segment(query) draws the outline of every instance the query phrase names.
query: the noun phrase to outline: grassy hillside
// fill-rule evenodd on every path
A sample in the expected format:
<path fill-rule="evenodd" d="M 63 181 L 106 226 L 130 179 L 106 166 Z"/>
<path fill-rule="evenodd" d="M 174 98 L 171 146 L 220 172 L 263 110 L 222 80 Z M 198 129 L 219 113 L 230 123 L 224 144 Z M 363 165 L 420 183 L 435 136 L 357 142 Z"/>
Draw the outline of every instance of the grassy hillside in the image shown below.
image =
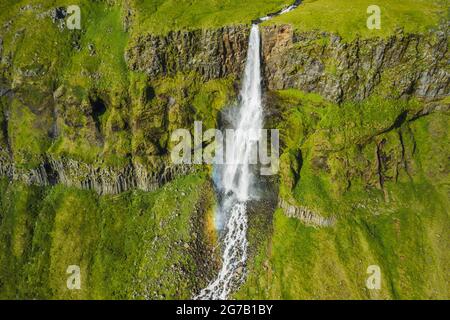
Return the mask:
<path fill-rule="evenodd" d="M 128 153 L 130 148 L 130 136 L 121 130 L 111 130 L 111 126 L 119 126 L 128 119 L 127 108 L 122 108 L 125 97 L 124 92 L 129 86 L 127 69 L 123 55 L 127 37 L 122 29 L 121 8 L 101 2 L 84 1 L 79 3 L 81 9 L 82 30 L 69 30 L 59 27 L 64 19 L 52 21 L 51 12 L 57 7 L 73 4 L 69 1 L 42 2 L 38 1 L 2 2 L 3 9 L 0 16 L 3 45 L 0 81 L 1 86 L 11 86 L 16 93 L 12 102 L 13 110 L 8 123 L 12 149 L 19 165 L 27 167 L 36 166 L 41 160 L 41 155 L 51 149 L 55 152 L 78 154 L 85 160 L 94 161 L 100 154 L 104 154 L 107 161 L 116 163 Z M 55 121 L 55 104 L 53 93 L 61 86 L 60 95 L 68 93 L 73 104 L 78 106 L 71 109 L 67 103 L 59 113 L 68 115 L 75 126 L 84 126 L 73 132 L 63 123 L 58 123 L 61 133 L 57 141 L 51 141 L 51 122 Z M 110 107 L 105 114 L 98 117 L 99 128 L 106 137 L 104 151 L 101 142 L 96 137 L 95 129 L 89 121 L 84 108 L 100 97 L 106 101 Z M 65 144 L 63 150 L 57 146 Z"/>
<path fill-rule="evenodd" d="M 110 166 L 121 166 L 127 164 L 132 153 L 145 163 L 155 161 L 152 157 L 166 149 L 170 122 L 187 109 L 192 109 L 198 119 L 212 126 L 218 110 L 228 101 L 234 98 L 233 79 L 220 79 L 205 83 L 196 74 L 180 75 L 173 79 L 150 79 L 144 75 L 130 71 L 125 64 L 125 50 L 130 34 L 125 32 L 123 24 L 126 2 L 118 1 L 80 1 L 82 30 L 69 30 L 59 27 L 64 19 L 53 21 L 50 15 L 56 7 L 71 5 L 70 1 L 21 1 L 14 3 L 1 3 L 0 19 L 3 59 L 0 59 L 0 88 L 12 86 L 16 94 L 10 103 L 3 97 L 0 102 L 0 121 L 10 108 L 8 127 L 11 148 L 18 166 L 28 168 L 36 167 L 42 160 L 42 154 L 66 156 L 88 163 L 99 163 Z M 179 8 L 180 4 L 136 1 L 130 4 L 137 6 L 135 11 L 150 17 L 152 11 L 145 7 L 153 4 L 167 8 Z M 190 10 L 185 8 L 179 12 L 194 15 L 181 24 L 180 28 L 188 27 L 191 20 L 198 16 L 195 8 L 212 8 L 203 1 L 194 3 L 185 1 Z M 168 94 L 177 101 L 171 115 L 165 116 Z M 163 10 L 164 22 L 153 20 L 154 25 L 171 27 Z M 150 103 L 146 97 L 146 89 L 153 87 L 154 99 Z M 94 104 L 103 105 L 104 110 L 93 112 Z M 135 25 L 144 28 L 142 32 L 153 31 L 136 21 Z M 212 26 L 200 21 L 194 28 Z M 266 0 L 266 6 L 281 6 Z M 218 20 L 217 25 L 229 23 L 225 20 Z M 177 123 L 177 127 L 187 127 L 188 124 Z M 52 130 L 57 127 L 58 134 L 55 138 Z M 233 17 L 228 12 L 222 17 Z M 215 3 L 219 7 L 228 5 Z"/>
<path fill-rule="evenodd" d="M 212 239 L 202 239 L 203 229 L 209 230 L 207 218 L 210 207 L 211 189 L 204 177 L 190 176 L 178 180 L 153 193 L 134 192 L 113 196 L 100 197 L 91 192 L 66 188 L 62 186 L 51 188 L 30 187 L 1 180 L 0 187 L 0 299 L 179 299 L 187 299 L 196 291 L 206 284 L 203 276 L 208 273 L 201 256 L 210 256 L 203 250 Z M 81 269 L 81 290 L 67 290 L 66 283 L 69 275 L 65 272 L 69 265 L 78 265 Z"/>
<path fill-rule="evenodd" d="M 378 216 L 367 215 L 363 210 L 353 212 L 355 216 L 340 220 L 335 228 L 316 229 L 306 226 L 296 219 L 288 218 L 280 211 L 275 212 L 273 235 L 267 244 L 261 248 L 261 252 L 252 266 L 247 282 L 235 297 L 245 299 L 448 299 L 450 293 L 448 284 L 447 267 L 449 262 L 448 251 L 448 235 L 446 230 L 450 227 L 446 207 L 446 200 L 427 189 L 425 185 L 422 194 L 410 194 L 404 197 L 402 205 L 393 204 L 389 210 L 381 211 Z M 367 269 L 371 265 L 378 265 L 381 269 L 381 290 L 370 290 L 366 289 Z M 430 198 L 438 202 L 429 203 Z"/>
<path fill-rule="evenodd" d="M 251 265 L 248 281 L 238 294 L 238 298 L 275 299 L 446 299 L 450 296 L 448 272 L 449 256 L 449 210 L 450 178 L 448 170 L 448 155 L 450 151 L 448 121 L 448 111 L 441 111 L 417 118 L 413 116 L 422 106 L 419 101 L 380 101 L 374 97 L 362 103 L 348 103 L 338 106 L 325 101 L 319 96 L 291 90 L 276 93 L 281 102 L 280 110 L 285 110 L 280 127 L 285 147 L 281 159 L 280 196 L 293 204 L 307 207 L 316 214 L 337 219 L 333 227 L 311 227 L 294 218 L 288 218 L 281 209 L 276 211 L 269 240 L 261 245 L 259 253 Z M 368 290 L 365 286 L 366 270 L 369 265 L 379 265 L 382 273 L 382 290 Z"/>
<path fill-rule="evenodd" d="M 294 25 L 298 31 L 305 31 L 316 30 L 337 33 L 345 39 L 352 40 L 358 36 L 366 38 L 369 37 L 385 37 L 390 35 L 398 28 L 403 28 L 405 32 L 423 32 L 436 27 L 441 19 L 448 19 L 448 1 L 444 0 L 404 0 L 400 1 L 380 0 L 375 2 L 370 0 L 304 0 L 302 4 L 294 11 L 278 17 L 266 23 L 269 24 L 280 24 L 284 23 Z M 369 16 L 366 11 L 369 6 L 374 4 L 379 6 L 381 10 L 381 30 L 369 30 L 366 25 L 366 21 Z"/>
<path fill-rule="evenodd" d="M 250 0 L 246 1 L 230 0 L 149 0 L 119 0 L 94 2 L 82 0 L 78 2 L 82 12 L 83 25 L 94 23 L 98 35 L 106 35 L 103 40 L 108 41 L 112 38 L 120 37 L 120 32 L 108 31 L 101 27 L 107 22 L 97 23 L 106 12 L 111 20 L 119 9 L 121 16 L 130 18 L 133 34 L 151 33 L 156 34 L 164 34 L 175 30 L 215 28 L 226 25 L 241 24 L 248 24 L 254 19 L 279 10 L 293 3 L 293 0 Z M 393 33 L 397 28 L 402 28 L 407 32 L 422 32 L 437 26 L 440 20 L 448 18 L 448 0 L 409 0 L 397 1 L 381 0 L 374 3 L 369 0 L 305 0 L 296 10 L 273 19 L 265 24 L 277 24 L 286 23 L 294 25 L 299 31 L 319 30 L 323 31 L 336 32 L 345 38 L 352 39 L 359 35 L 363 37 L 386 36 Z M 30 5 L 34 6 L 39 5 L 44 8 L 72 5 L 72 1 L 58 0 L 44 2 L 37 0 L 22 0 L 13 2 L 4 2 L 1 6 L 0 20 L 5 22 L 12 17 L 11 13 L 18 13 L 21 8 Z M 367 30 L 366 22 L 369 15 L 366 11 L 369 6 L 374 4 L 378 5 L 381 10 L 381 30 Z M 108 8 L 112 9 L 99 11 L 98 8 Z"/>
<path fill-rule="evenodd" d="M 163 34 L 173 30 L 207 28 L 213 28 L 228 25 L 244 23 L 248 24 L 253 20 L 257 18 L 276 11 L 291 4 L 293 0 L 248 0 L 246 1 L 234 0 L 155 0 L 149 1 L 137 0 L 131 1 L 131 7 L 135 9 L 138 20 L 136 24 L 136 32 L 148 32 L 156 34 Z"/>

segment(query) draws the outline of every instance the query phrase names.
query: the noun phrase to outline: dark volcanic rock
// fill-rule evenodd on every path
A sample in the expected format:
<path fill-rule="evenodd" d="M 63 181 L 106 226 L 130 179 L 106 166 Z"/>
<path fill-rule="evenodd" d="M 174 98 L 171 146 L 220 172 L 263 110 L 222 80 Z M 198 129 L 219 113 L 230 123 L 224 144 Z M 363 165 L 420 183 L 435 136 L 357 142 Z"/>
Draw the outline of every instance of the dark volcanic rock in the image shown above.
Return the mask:
<path fill-rule="evenodd" d="M 48 186 L 58 184 L 83 189 L 96 191 L 99 195 L 112 194 L 117 194 L 135 189 L 146 191 L 153 191 L 177 177 L 183 176 L 193 172 L 198 168 L 194 166 L 161 164 L 161 166 L 149 169 L 138 163 L 132 163 L 120 168 L 107 167 L 83 163 L 72 159 L 47 157 L 40 165 L 32 169 L 25 169 L 17 167 L 14 163 L 0 152 L 0 176 L 7 177 L 11 180 L 21 181 L 26 184 L 31 185 Z"/>
<path fill-rule="evenodd" d="M 151 77 L 173 75 L 179 72 L 189 73 L 194 71 L 200 74 L 206 80 L 224 77 L 231 74 L 240 77 L 242 73 L 246 57 L 248 42 L 249 26 L 230 26 L 217 29 L 213 29 L 189 31 L 174 31 L 164 36 L 144 35 L 137 38 L 126 53 L 126 60 L 131 70 L 144 72 Z"/>
<path fill-rule="evenodd" d="M 262 31 L 264 70 L 267 85 L 270 90 L 293 88 L 318 93 L 335 102 L 342 102 L 346 100 L 363 100 L 373 93 L 380 93 L 391 98 L 417 97 L 431 100 L 445 97 L 449 94 L 450 76 L 448 65 L 450 57 L 448 49 L 448 26 L 442 26 L 440 31 L 427 35 L 404 34 L 400 31 L 396 34 L 386 39 L 373 38 L 369 39 L 357 39 L 351 42 L 345 42 L 339 36 L 322 32 L 311 32 L 297 33 L 288 25 L 264 27 Z"/>

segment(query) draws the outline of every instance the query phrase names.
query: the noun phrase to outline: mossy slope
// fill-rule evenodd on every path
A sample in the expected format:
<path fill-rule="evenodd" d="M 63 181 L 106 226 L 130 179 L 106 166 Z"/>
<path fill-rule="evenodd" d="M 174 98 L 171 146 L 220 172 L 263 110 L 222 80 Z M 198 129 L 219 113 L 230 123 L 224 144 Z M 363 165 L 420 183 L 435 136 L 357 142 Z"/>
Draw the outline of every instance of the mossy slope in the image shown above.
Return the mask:
<path fill-rule="evenodd" d="M 202 240 L 204 221 L 210 202 L 212 192 L 208 180 L 200 176 L 189 176 L 178 180 L 153 193 L 131 192 L 116 196 L 99 197 L 92 192 L 66 188 L 61 186 L 50 188 L 27 187 L 17 183 L 9 184 L 6 180 L 1 180 L 0 215 L 0 298 L 7 299 L 186 299 L 206 284 L 206 279 L 196 275 L 208 273 L 199 254 L 209 245 Z M 65 273 L 69 265 L 78 265 L 81 269 L 81 290 L 68 290 L 66 284 L 69 275 Z"/>
<path fill-rule="evenodd" d="M 447 299 L 450 294 L 446 269 L 450 258 L 448 253 L 449 195 L 448 155 L 449 151 L 448 106 L 426 115 L 418 117 L 424 107 L 420 101 L 398 101 L 380 100 L 375 97 L 361 103 L 346 103 L 340 106 L 324 101 L 321 97 L 290 90 L 278 92 L 272 101 L 279 101 L 284 112 L 280 127 L 285 147 L 281 159 L 280 196 L 294 205 L 304 206 L 323 216 L 337 218 L 333 227 L 308 227 L 301 220 L 286 217 L 280 208 L 275 214 L 272 234 L 267 242 L 261 245 L 259 254 L 252 264 L 248 281 L 236 296 L 242 298 L 279 299 Z M 369 276 L 366 272 L 370 265 L 379 265 L 382 272 L 382 290 L 367 290 L 365 283 Z"/>

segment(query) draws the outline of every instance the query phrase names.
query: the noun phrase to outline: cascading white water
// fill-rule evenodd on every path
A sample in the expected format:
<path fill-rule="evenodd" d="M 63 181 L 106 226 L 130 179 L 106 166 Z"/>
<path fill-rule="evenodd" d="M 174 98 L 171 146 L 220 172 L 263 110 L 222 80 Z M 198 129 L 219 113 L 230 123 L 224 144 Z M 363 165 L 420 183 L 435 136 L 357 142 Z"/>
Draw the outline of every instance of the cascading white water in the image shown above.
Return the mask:
<path fill-rule="evenodd" d="M 216 184 L 223 196 L 216 214 L 228 218 L 225 230 L 224 246 L 222 267 L 217 277 L 194 298 L 205 300 L 216 299 L 225 300 L 233 289 L 245 279 L 245 266 L 247 258 L 247 205 L 252 196 L 253 185 L 255 181 L 251 161 L 256 144 L 260 139 L 261 130 L 263 126 L 263 114 L 261 92 L 260 34 L 258 24 L 253 24 L 251 30 L 247 58 L 240 96 L 241 100 L 239 108 L 238 116 L 233 119 L 232 124 L 235 130 L 231 145 L 227 143 L 226 158 L 225 165 L 215 166 L 216 178 Z M 300 1 L 296 0 L 295 4 L 281 11 L 277 15 L 291 11 L 299 5 Z M 260 21 L 267 21 L 274 16 L 261 17 Z"/>
<path fill-rule="evenodd" d="M 227 157 L 222 176 L 222 183 L 225 193 L 232 193 L 236 196 L 238 201 L 244 202 L 249 199 L 249 190 L 251 186 L 253 175 L 249 163 L 251 162 L 252 152 L 254 152 L 256 143 L 260 138 L 260 131 L 263 125 L 263 113 L 261 101 L 261 82 L 260 59 L 260 37 L 258 25 L 253 25 L 251 30 L 247 60 L 241 93 L 241 103 L 238 116 L 235 125 L 236 131 L 233 138 L 233 142 L 231 150 L 227 150 Z"/>
<path fill-rule="evenodd" d="M 259 133 L 263 123 L 263 115 L 261 101 L 260 41 L 260 37 L 258 25 L 254 24 L 251 29 L 247 59 L 241 92 L 241 101 L 238 116 L 233 124 L 236 131 L 233 137 L 233 143 L 228 146 L 226 164 L 219 168 L 218 177 L 224 196 L 219 205 L 219 214 L 229 215 L 225 235 L 222 267 L 216 279 L 207 286 L 196 298 L 201 299 L 226 299 L 235 284 L 239 284 L 244 278 L 244 269 L 247 256 L 247 202 L 250 198 L 250 190 L 253 180 L 253 175 L 250 160 L 255 146 L 255 142 L 259 140 Z M 242 272 L 236 272 L 240 268 Z"/>

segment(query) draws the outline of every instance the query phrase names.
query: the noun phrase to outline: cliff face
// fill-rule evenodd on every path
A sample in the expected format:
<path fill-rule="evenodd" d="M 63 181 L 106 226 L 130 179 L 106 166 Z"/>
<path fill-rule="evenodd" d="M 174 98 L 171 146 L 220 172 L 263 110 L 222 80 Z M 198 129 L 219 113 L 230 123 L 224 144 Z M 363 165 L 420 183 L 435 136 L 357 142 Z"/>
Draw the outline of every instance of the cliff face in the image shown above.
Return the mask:
<path fill-rule="evenodd" d="M 67 158 L 55 158 L 49 156 L 44 161 L 35 168 L 31 169 L 25 169 L 18 167 L 9 159 L 0 159 L 0 176 L 9 178 L 10 180 L 19 181 L 29 185 L 46 186 L 51 186 L 56 184 L 60 184 L 85 190 L 92 190 L 96 192 L 100 195 L 117 194 L 131 190 L 136 189 L 144 191 L 154 191 L 177 177 L 184 176 L 195 172 L 198 168 L 190 166 L 179 165 L 173 166 L 164 164 L 157 168 L 146 169 L 144 166 L 138 163 L 132 163 L 123 167 L 104 167 L 86 163 Z"/>
<path fill-rule="evenodd" d="M 273 26 L 264 28 L 262 34 L 266 81 L 269 89 L 274 90 L 296 88 L 308 92 L 318 93 L 335 103 L 350 100 L 362 100 L 374 93 L 380 93 L 392 98 L 418 97 L 429 100 L 442 98 L 449 94 L 450 77 L 448 62 L 450 57 L 448 49 L 448 26 L 441 26 L 440 30 L 429 35 L 416 35 L 399 32 L 387 39 L 372 39 L 356 40 L 350 43 L 342 41 L 339 36 L 320 32 L 295 33 L 290 26 Z"/>
<path fill-rule="evenodd" d="M 416 97 L 430 100 L 444 98 L 449 90 L 450 80 L 447 62 L 450 58 L 448 47 L 448 26 L 442 25 L 438 31 L 428 35 L 404 34 L 400 31 L 387 39 L 358 39 L 349 43 L 344 41 L 337 35 L 320 32 L 295 32 L 290 25 L 262 27 L 262 45 L 265 81 L 269 90 L 276 90 L 293 88 L 305 91 L 318 93 L 330 100 L 338 103 L 350 100 L 362 100 L 373 94 L 384 94 L 390 98 L 399 98 Z M 136 38 L 129 47 L 126 54 L 129 69 L 144 72 L 152 77 L 173 75 L 179 72 L 196 72 L 202 75 L 205 80 L 220 78 L 232 75 L 239 79 L 242 73 L 246 55 L 249 30 L 248 25 L 210 30 L 184 31 L 172 32 L 165 36 L 144 35 Z"/>
<path fill-rule="evenodd" d="M 346 131 L 333 133 L 336 129 L 317 126 L 319 115 L 310 116 L 318 111 L 313 109 L 310 114 L 304 116 L 305 122 L 311 120 L 300 141 L 312 133 L 312 146 L 302 146 L 297 142 L 294 153 L 308 152 L 314 171 L 330 176 L 335 189 L 341 193 L 356 181 L 362 180 L 365 186 L 384 191 L 384 184 L 390 181 L 397 181 L 401 167 L 411 171 L 414 166 L 411 158 L 414 151 L 414 136 L 408 125 L 416 119 L 437 112 L 447 112 L 448 104 L 443 100 L 449 95 L 450 75 L 447 62 L 450 58 L 448 47 L 448 26 L 441 26 L 439 31 L 424 35 L 404 34 L 399 32 L 386 39 L 357 39 L 349 44 L 336 35 L 318 32 L 300 33 L 286 26 L 262 26 L 262 53 L 264 68 L 264 79 L 270 98 L 266 101 L 269 114 L 288 113 L 295 109 L 292 102 L 284 103 L 269 93 L 276 90 L 292 89 L 319 94 L 331 102 L 340 104 L 361 102 L 372 96 L 391 101 L 399 100 L 398 107 L 379 104 L 373 107 L 388 113 L 382 124 L 378 123 L 371 105 L 361 106 L 360 112 L 368 132 L 350 134 Z M 238 79 L 242 71 L 247 43 L 248 27 L 230 27 L 212 31 L 174 32 L 166 36 L 145 36 L 137 38 L 126 54 L 130 69 L 146 72 L 150 77 L 167 76 L 194 70 L 206 80 L 224 77 L 231 75 Z M 295 159 L 281 165 L 293 168 L 292 179 L 284 175 L 281 183 L 294 190 L 302 171 Z M 307 212 L 319 219 L 327 220 L 308 208 L 291 206 L 284 211 Z M 411 98 L 421 100 L 418 105 L 399 106 Z M 281 116 L 271 124 L 289 123 L 289 116 Z M 346 123 L 358 128 L 357 120 L 350 118 Z M 354 155 L 349 156 L 349 149 L 356 144 L 358 148 Z M 285 128 L 286 132 L 297 129 Z M 324 104 L 323 108 L 334 108 Z M 345 117 L 344 109 L 340 116 Z"/>
<path fill-rule="evenodd" d="M 130 87 L 117 92 L 112 89 L 91 89 L 87 91 L 75 86 L 61 86 L 56 89 L 48 84 L 51 69 L 41 73 L 31 65 L 24 69 L 7 64 L 0 89 L 3 106 L 0 140 L 2 158 L 0 171 L 3 175 L 30 183 L 46 185 L 58 182 L 95 190 L 102 194 L 122 192 L 136 187 L 145 190 L 151 190 L 174 177 L 189 171 L 184 168 L 174 168 L 168 162 L 169 134 L 173 129 L 191 126 L 194 120 L 202 120 L 214 127 L 219 109 L 236 98 L 238 83 L 245 63 L 248 41 L 249 27 L 243 25 L 204 30 L 171 32 L 165 36 L 141 35 L 129 41 L 124 53 L 128 73 L 146 75 L 135 79 Z M 430 35 L 406 35 L 399 33 L 387 39 L 370 39 L 345 42 L 335 35 L 317 32 L 297 33 L 289 26 L 263 26 L 262 31 L 262 52 L 264 68 L 264 80 L 268 90 L 293 89 L 320 94 L 331 102 L 361 101 L 374 94 L 388 99 L 417 98 L 426 101 L 441 100 L 448 95 L 450 82 L 447 62 L 450 58 L 448 50 L 448 29 L 444 28 Z M 12 123 L 22 123 L 25 116 L 33 118 L 26 123 L 34 128 L 33 143 L 18 147 L 17 132 L 26 129 Z M 418 116 L 446 108 L 444 103 L 433 103 L 412 112 Z M 120 165 L 110 166 L 99 161 L 106 153 L 120 159 Z M 11 52 L 5 53 L 0 39 L 0 55 L 4 63 L 10 61 Z M 86 161 L 84 155 L 91 152 L 96 160 Z M 323 152 L 315 157 L 314 164 L 323 161 Z M 77 150 L 73 146 L 90 145 L 87 152 L 82 148 Z M 90 47 L 91 55 L 101 55 Z M 396 124 L 392 122 L 386 129 Z"/>
<path fill-rule="evenodd" d="M 210 30 L 182 31 L 170 32 L 167 36 L 142 35 L 133 40 L 126 53 L 126 58 L 129 68 L 134 71 L 145 72 L 149 77 L 172 76 L 179 72 L 184 73 L 196 72 L 202 76 L 204 80 L 223 78 L 231 75 L 239 78 L 242 73 L 246 58 L 249 30 L 247 25 L 226 27 Z"/>
<path fill-rule="evenodd" d="M 55 85 L 59 70 L 34 64 L 26 60 L 23 67 L 11 64 L 9 57 L 16 53 L 9 50 L 4 57 L 0 40 L 0 59 L 2 66 L 0 113 L 0 172 L 3 176 L 29 184 L 50 185 L 58 183 L 96 191 L 101 194 L 114 194 L 137 188 L 146 191 L 153 190 L 174 178 L 197 170 L 198 168 L 171 165 L 169 157 L 170 134 L 174 129 L 192 127 L 194 120 L 202 120 L 206 126 L 215 127 L 217 114 L 223 106 L 231 103 L 236 97 L 234 81 L 242 72 L 247 49 L 247 28 L 242 26 L 202 31 L 176 32 L 160 37 L 149 35 L 140 37 L 120 53 L 126 69 L 121 74 L 126 80 L 111 78 L 112 86 L 100 88 L 95 83 L 106 77 L 100 73 L 88 71 L 88 63 L 80 65 L 77 73 L 94 85 L 81 86 L 63 81 Z M 78 42 L 76 47 L 78 51 L 88 50 L 91 58 L 102 57 L 109 54 L 91 44 L 83 49 Z M 120 83 L 130 81 L 129 88 Z"/>

